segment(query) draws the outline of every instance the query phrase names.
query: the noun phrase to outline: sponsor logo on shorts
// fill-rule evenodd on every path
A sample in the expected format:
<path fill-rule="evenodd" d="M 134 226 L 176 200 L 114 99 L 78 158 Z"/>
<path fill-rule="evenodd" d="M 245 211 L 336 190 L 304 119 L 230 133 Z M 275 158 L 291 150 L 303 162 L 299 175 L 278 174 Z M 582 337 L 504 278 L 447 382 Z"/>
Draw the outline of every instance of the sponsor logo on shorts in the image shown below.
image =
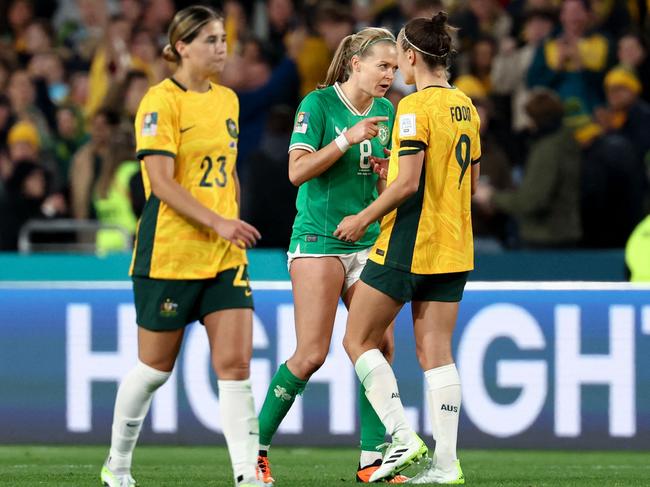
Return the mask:
<path fill-rule="evenodd" d="M 250 289 L 246 289 L 244 293 L 246 297 L 250 297 L 252 295 L 252 291 Z"/>
<path fill-rule="evenodd" d="M 174 302 L 168 297 L 161 305 L 160 312 L 161 317 L 172 317 L 177 316 L 178 312 L 178 303 Z"/>
<path fill-rule="evenodd" d="M 381 249 L 376 249 L 375 251 L 377 255 L 382 256 L 386 255 L 385 254 L 385 251 Z"/>
<path fill-rule="evenodd" d="M 314 235 L 307 235 L 305 240 L 307 241 L 305 242 L 317 242 L 318 240 L 318 236 Z"/>

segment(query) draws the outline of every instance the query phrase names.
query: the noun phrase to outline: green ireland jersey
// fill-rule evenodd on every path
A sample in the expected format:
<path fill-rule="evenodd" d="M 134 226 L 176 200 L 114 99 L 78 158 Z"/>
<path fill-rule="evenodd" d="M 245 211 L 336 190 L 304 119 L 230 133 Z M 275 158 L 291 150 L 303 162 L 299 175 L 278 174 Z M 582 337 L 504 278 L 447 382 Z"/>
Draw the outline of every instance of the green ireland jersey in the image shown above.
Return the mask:
<path fill-rule="evenodd" d="M 379 134 L 372 139 L 352 146 L 327 170 L 320 175 L 302 184 L 299 189 L 296 203 L 297 213 L 294 223 L 289 251 L 311 254 L 346 254 L 360 251 L 373 245 L 379 233 L 379 222 L 371 224 L 366 233 L 358 242 L 344 242 L 332 236 L 336 227 L 345 216 L 356 214 L 373 202 L 378 196 L 376 188 L 378 176 L 374 173 L 368 156 L 385 157 L 384 148 L 389 148 L 394 117 L 393 105 L 386 98 L 375 98 L 370 106 L 364 113 L 360 113 L 347 98 L 338 84 L 311 92 L 305 97 L 297 112 L 289 150 L 299 149 L 315 152 L 333 141 L 336 137 L 367 117 L 382 116 L 388 117 L 388 121 L 379 123 Z"/>

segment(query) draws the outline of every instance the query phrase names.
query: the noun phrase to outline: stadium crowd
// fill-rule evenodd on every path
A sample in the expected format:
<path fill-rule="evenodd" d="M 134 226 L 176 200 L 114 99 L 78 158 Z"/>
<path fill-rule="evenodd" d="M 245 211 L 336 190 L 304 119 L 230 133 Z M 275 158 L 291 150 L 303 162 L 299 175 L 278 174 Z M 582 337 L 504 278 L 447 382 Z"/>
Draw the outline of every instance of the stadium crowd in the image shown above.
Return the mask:
<path fill-rule="evenodd" d="M 235 89 L 240 101 L 238 168 L 242 186 L 242 217 L 261 230 L 264 246 L 286 248 L 295 211 L 295 190 L 287 176 L 287 151 L 299 100 L 323 80 L 336 46 L 343 37 L 365 26 L 385 26 L 395 33 L 412 17 L 428 17 L 440 10 L 448 11 L 457 30 L 457 54 L 450 69 L 452 83 L 471 97 L 480 112 L 482 144 L 481 183 L 474 199 L 474 229 L 477 251 L 496 251 L 506 248 L 622 248 L 635 226 L 645 217 L 650 206 L 650 73 L 648 0 L 354 0 L 344 3 L 308 0 L 231 0 L 208 3 L 225 11 L 229 58 L 220 83 Z M 134 114 L 148 88 L 169 76 L 173 67 L 161 58 L 168 25 L 177 9 L 197 2 L 162 0 L 9 0 L 0 15 L 0 250 L 17 250 L 19 230 L 30 219 L 93 219 L 104 225 L 118 225 L 133 234 L 145 198 L 134 148 Z M 124 247 L 121 235 L 105 229 L 97 234 L 97 249 L 104 252 Z M 395 104 L 413 89 L 398 77 L 387 96 Z M 55 233 L 49 237 L 62 241 L 71 237 Z"/>

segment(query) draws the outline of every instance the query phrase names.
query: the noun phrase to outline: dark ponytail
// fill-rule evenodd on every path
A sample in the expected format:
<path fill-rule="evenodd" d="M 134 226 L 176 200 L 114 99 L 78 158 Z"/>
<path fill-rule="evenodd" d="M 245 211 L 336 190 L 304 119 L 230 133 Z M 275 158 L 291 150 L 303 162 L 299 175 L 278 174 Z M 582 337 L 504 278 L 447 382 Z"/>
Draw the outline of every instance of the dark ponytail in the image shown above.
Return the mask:
<path fill-rule="evenodd" d="M 403 50 L 412 49 L 420 54 L 425 62 L 430 68 L 434 68 L 442 66 L 446 68 L 450 65 L 452 57 L 455 53 L 453 46 L 452 35 L 457 29 L 448 24 L 448 14 L 444 11 L 440 11 L 432 16 L 430 19 L 424 18 L 416 18 L 407 23 L 400 33 L 401 46 Z"/>

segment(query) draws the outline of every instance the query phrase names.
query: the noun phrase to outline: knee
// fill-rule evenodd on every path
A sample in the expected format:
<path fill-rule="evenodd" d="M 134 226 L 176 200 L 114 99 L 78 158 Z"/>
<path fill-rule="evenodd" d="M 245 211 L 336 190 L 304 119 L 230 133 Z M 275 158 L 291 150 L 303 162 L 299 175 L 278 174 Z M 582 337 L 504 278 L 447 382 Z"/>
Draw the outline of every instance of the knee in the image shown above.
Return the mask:
<path fill-rule="evenodd" d="M 291 358 L 292 368 L 295 368 L 298 376 L 304 378 L 308 378 L 319 369 L 325 362 L 328 350 L 313 350 L 301 353 L 297 353 Z"/>
<path fill-rule="evenodd" d="M 445 365 L 453 361 L 450 347 L 425 347 L 416 344 L 416 355 L 421 368 L 425 371 Z"/>
<path fill-rule="evenodd" d="M 250 377 L 250 362 L 249 358 L 242 355 L 230 354 L 221 354 L 218 356 L 213 356 L 212 361 L 214 370 L 220 380 L 244 380 Z"/>

